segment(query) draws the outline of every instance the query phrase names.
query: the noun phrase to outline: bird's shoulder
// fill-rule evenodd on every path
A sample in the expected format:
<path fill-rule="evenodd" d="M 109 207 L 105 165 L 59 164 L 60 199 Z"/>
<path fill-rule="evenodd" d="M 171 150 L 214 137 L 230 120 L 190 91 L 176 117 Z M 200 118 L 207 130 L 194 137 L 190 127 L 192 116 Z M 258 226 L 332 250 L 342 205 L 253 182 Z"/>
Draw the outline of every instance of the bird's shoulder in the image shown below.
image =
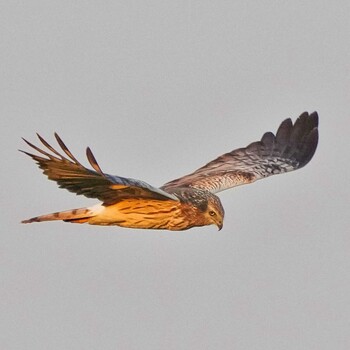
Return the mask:
<path fill-rule="evenodd" d="M 181 202 L 187 205 L 191 205 L 196 207 L 202 210 L 203 211 L 207 209 L 209 198 L 213 196 L 213 194 L 206 190 L 198 189 L 199 188 L 185 187 L 180 187 L 178 188 L 172 188 L 167 191 L 171 194 L 176 196 L 180 201 Z"/>

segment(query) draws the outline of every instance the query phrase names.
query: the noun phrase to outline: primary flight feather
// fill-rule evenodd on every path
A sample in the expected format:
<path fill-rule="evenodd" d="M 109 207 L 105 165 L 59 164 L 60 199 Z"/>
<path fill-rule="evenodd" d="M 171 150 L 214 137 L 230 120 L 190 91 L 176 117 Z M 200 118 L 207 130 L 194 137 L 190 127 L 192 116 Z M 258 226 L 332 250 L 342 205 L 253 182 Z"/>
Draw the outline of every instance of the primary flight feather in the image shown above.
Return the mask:
<path fill-rule="evenodd" d="M 270 132 L 265 133 L 260 141 L 254 142 L 246 147 L 234 150 L 221 156 L 190 174 L 169 182 L 158 189 L 142 181 L 107 174 L 102 171 L 90 149 L 86 150 L 87 158 L 93 170 L 84 167 L 72 154 L 59 136 L 55 133 L 56 140 L 62 151 L 61 154 L 38 134 L 38 138 L 45 148 L 40 148 L 24 139 L 27 144 L 40 154 L 36 155 L 22 150 L 36 162 L 48 178 L 57 182 L 60 188 L 91 198 L 98 198 L 102 203 L 91 207 L 81 208 L 34 217 L 21 222 L 26 223 L 57 220 L 75 223 L 88 223 L 94 225 L 116 225 L 124 227 L 150 229 L 184 230 L 197 226 L 216 224 L 220 230 L 223 226 L 224 212 L 220 199 L 215 193 L 240 185 L 250 183 L 269 176 L 299 169 L 308 163 L 316 151 L 318 140 L 318 116 L 316 112 L 309 114 L 304 111 L 294 123 L 288 118 L 282 122 L 275 135 Z"/>

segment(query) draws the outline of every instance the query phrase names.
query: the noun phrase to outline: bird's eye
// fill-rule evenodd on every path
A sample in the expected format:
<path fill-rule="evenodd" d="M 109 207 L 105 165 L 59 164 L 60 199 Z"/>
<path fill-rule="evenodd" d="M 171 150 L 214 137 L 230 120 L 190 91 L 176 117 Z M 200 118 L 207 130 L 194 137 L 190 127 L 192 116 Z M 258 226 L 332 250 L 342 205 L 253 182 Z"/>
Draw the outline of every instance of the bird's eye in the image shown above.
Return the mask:
<path fill-rule="evenodd" d="M 209 213 L 210 216 L 215 216 L 216 214 L 214 211 L 210 210 Z"/>

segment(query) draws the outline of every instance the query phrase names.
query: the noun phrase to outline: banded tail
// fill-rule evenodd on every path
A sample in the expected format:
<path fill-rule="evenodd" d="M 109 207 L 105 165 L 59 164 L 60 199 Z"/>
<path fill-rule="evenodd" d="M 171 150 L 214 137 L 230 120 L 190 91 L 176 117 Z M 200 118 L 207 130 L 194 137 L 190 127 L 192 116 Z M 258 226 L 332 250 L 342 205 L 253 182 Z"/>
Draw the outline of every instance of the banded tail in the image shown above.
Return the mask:
<path fill-rule="evenodd" d="M 101 205 L 97 205 L 93 207 L 88 207 L 75 209 L 64 211 L 52 213 L 35 217 L 25 220 L 20 222 L 25 224 L 29 223 L 47 221 L 61 220 L 66 222 L 77 223 L 85 223 L 91 218 L 97 215 L 101 209 Z"/>

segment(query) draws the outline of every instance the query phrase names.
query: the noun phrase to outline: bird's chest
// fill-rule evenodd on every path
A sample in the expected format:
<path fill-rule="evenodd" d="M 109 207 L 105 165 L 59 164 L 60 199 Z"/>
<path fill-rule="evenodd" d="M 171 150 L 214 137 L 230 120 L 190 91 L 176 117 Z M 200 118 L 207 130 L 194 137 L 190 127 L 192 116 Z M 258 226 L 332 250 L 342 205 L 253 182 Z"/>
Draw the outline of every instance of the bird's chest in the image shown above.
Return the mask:
<path fill-rule="evenodd" d="M 166 201 L 139 199 L 127 199 L 110 206 L 105 207 L 103 211 L 93 220 L 102 225 L 116 225 L 124 227 L 147 229 L 185 230 L 194 226 L 197 226 L 198 216 L 193 208 L 183 203 L 175 201 Z"/>
<path fill-rule="evenodd" d="M 190 205 L 182 203 L 178 210 L 174 214 L 170 219 L 168 225 L 167 229 L 172 230 L 184 230 L 189 229 L 196 226 L 202 226 L 203 224 L 202 216 L 198 209 Z"/>
<path fill-rule="evenodd" d="M 116 225 L 124 227 L 148 229 L 170 229 L 173 220 L 180 216 L 181 208 L 180 202 L 172 201 L 164 201 L 148 199 L 141 199 L 133 198 L 124 200 L 110 206 L 106 206 L 103 212 L 99 216 L 98 220 L 107 225 Z"/>

